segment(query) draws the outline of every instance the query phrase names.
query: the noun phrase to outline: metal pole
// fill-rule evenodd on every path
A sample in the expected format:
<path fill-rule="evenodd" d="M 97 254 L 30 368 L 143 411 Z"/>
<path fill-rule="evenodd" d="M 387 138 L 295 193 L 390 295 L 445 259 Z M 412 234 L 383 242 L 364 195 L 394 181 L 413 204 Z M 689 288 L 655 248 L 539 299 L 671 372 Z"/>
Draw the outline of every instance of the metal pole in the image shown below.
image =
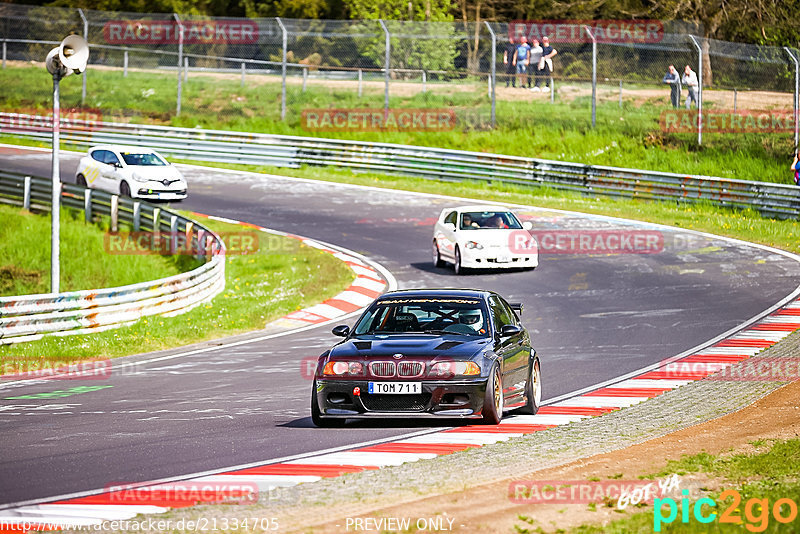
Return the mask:
<path fill-rule="evenodd" d="M 244 62 L 242 62 L 241 65 L 241 85 L 242 89 L 245 85 L 245 81 L 246 67 Z"/>
<path fill-rule="evenodd" d="M 390 37 L 390 33 L 383 20 L 379 18 L 379 22 L 385 34 L 385 63 L 384 67 L 385 73 L 385 92 L 384 113 L 386 118 L 388 118 L 389 110 L 389 95 L 390 65 L 391 50 Z"/>
<path fill-rule="evenodd" d="M 184 57 L 184 64 L 183 75 L 184 83 L 187 83 L 188 81 L 189 59 L 188 57 Z"/>
<path fill-rule="evenodd" d="M 286 115 L 286 83 L 287 61 L 287 54 L 288 40 L 287 31 L 283 23 L 280 18 L 275 18 L 280 27 L 282 32 L 282 78 L 281 101 L 281 120 L 284 120 Z"/>
<path fill-rule="evenodd" d="M 592 40 L 592 93 L 591 110 L 592 118 L 591 116 L 592 128 L 595 128 L 596 124 L 596 103 L 597 69 L 597 44 L 596 39 L 588 25 L 583 27 Z"/>
<path fill-rule="evenodd" d="M 697 49 L 698 53 L 698 93 L 697 97 L 698 113 L 698 122 L 697 126 L 698 132 L 698 145 L 702 145 L 702 82 L 703 60 L 702 48 L 701 47 L 693 35 L 689 35 L 689 37 Z"/>
<path fill-rule="evenodd" d="M 303 67 L 303 73 L 302 92 L 304 93 L 306 92 L 306 88 L 308 71 L 307 67 Z"/>
<path fill-rule="evenodd" d="M 361 98 L 363 90 L 362 85 L 363 77 L 363 73 L 362 69 L 358 69 L 358 97 Z"/>
<path fill-rule="evenodd" d="M 59 156 L 60 142 L 60 101 L 59 84 L 61 77 L 57 72 L 53 77 L 53 106 L 52 139 L 52 156 L 51 179 L 52 183 L 51 216 L 51 254 L 50 287 L 51 293 L 59 293 L 60 279 L 60 199 L 61 189 Z"/>
<path fill-rule="evenodd" d="M 2 49 L 2 68 L 4 69 L 6 68 L 7 50 L 7 43 L 5 39 L 3 40 Z"/>
<path fill-rule="evenodd" d="M 427 88 L 426 87 L 427 83 L 427 79 L 426 72 L 423 68 L 422 73 L 422 89 L 423 93 L 427 92 Z"/>
<path fill-rule="evenodd" d="M 127 77 L 128 73 L 128 66 L 129 62 L 128 49 L 124 49 L 123 66 L 123 77 Z"/>
<path fill-rule="evenodd" d="M 181 108 L 182 92 L 181 69 L 183 60 L 184 27 L 178 15 L 174 13 L 173 15 L 179 27 L 178 51 L 177 72 L 177 97 L 176 116 L 180 116 Z"/>
<path fill-rule="evenodd" d="M 619 81 L 619 108 L 622 109 L 623 105 L 623 100 L 622 96 L 623 90 L 623 82 L 621 78 Z"/>
<path fill-rule="evenodd" d="M 487 28 L 491 34 L 492 42 L 491 65 L 490 80 L 491 78 L 491 122 L 492 128 L 496 128 L 496 52 L 496 34 L 488 21 L 484 21 Z"/>
<path fill-rule="evenodd" d="M 794 141 L 795 151 L 798 151 L 798 139 L 800 131 L 800 118 L 798 114 L 798 109 L 800 106 L 800 64 L 797 57 L 788 47 L 784 47 L 784 48 L 794 63 L 795 65 L 795 83 L 793 104 L 794 118 Z"/>
<path fill-rule="evenodd" d="M 735 114 L 737 111 L 737 106 L 738 92 L 736 88 L 734 88 L 734 101 L 733 110 Z"/>
<path fill-rule="evenodd" d="M 86 68 L 82 74 L 82 83 L 81 104 L 83 105 L 85 101 L 86 97 L 87 87 L 87 71 Z M 78 12 L 83 22 L 83 27 L 84 31 L 83 38 L 88 42 L 88 21 L 84 14 L 83 10 L 79 8 Z"/>

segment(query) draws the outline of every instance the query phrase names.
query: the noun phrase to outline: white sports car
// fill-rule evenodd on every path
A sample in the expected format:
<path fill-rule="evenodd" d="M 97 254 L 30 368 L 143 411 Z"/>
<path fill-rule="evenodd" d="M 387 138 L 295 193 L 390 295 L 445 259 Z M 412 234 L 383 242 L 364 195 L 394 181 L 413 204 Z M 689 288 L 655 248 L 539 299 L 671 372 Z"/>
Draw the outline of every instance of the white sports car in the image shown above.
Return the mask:
<path fill-rule="evenodd" d="M 129 197 L 156 200 L 183 200 L 187 194 L 187 182 L 178 170 L 154 150 L 140 147 L 110 145 L 91 147 L 87 155 L 81 158 L 76 175 L 76 184 Z"/>
<path fill-rule="evenodd" d="M 507 209 L 496 206 L 464 206 L 456 208 L 447 208 L 442 211 L 435 225 L 432 246 L 434 266 L 443 267 L 445 262 L 453 263 L 456 274 L 461 274 L 465 268 L 514 268 L 533 269 L 538 266 L 538 244 L 529 231 L 533 225 L 528 221 L 521 223 L 514 213 Z"/>

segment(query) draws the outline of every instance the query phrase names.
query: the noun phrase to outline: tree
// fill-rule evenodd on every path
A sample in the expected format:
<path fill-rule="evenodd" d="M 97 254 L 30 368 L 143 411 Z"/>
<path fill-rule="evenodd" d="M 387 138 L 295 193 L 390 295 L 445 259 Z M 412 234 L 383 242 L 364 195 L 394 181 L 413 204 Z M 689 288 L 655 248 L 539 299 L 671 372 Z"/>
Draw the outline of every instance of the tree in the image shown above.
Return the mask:
<path fill-rule="evenodd" d="M 452 11 L 453 7 L 450 0 L 343 0 L 351 19 L 370 20 L 383 19 L 390 33 L 392 68 L 399 69 L 453 70 L 453 60 L 457 56 Z M 356 45 L 361 53 L 378 65 L 384 65 L 385 41 L 382 33 L 375 33 L 381 28 L 375 23 L 365 23 L 352 26 L 353 33 L 372 34 L 376 37 L 363 37 L 355 39 Z"/>

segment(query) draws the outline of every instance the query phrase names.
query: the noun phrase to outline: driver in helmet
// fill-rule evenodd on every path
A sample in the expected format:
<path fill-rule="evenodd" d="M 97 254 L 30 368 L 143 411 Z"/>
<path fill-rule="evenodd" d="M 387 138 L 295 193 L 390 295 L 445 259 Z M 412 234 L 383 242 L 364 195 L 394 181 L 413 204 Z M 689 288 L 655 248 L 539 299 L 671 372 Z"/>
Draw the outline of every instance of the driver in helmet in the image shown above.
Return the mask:
<path fill-rule="evenodd" d="M 478 309 L 466 309 L 459 312 L 459 323 L 467 326 L 477 332 L 481 332 L 483 329 L 483 320 L 481 311 Z"/>

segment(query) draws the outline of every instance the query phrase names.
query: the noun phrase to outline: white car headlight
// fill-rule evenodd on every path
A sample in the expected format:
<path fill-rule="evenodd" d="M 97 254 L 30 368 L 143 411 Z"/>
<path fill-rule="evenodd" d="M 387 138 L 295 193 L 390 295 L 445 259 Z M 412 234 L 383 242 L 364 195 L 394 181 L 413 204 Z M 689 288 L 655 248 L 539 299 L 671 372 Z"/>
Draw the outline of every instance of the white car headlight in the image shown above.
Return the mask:
<path fill-rule="evenodd" d="M 484 248 L 481 244 L 475 241 L 468 241 L 464 246 L 468 249 L 476 249 L 480 250 Z"/>

